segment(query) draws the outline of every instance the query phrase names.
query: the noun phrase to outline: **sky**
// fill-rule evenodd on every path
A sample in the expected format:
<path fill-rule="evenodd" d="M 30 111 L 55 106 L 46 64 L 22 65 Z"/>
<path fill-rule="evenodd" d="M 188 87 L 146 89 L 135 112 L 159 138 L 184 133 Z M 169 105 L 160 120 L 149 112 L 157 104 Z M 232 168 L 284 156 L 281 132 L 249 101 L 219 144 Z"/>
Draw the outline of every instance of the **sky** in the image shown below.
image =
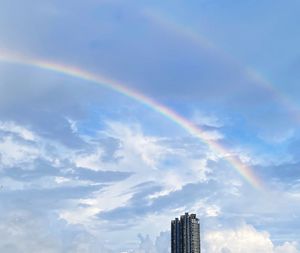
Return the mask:
<path fill-rule="evenodd" d="M 0 0 L 0 252 L 11 253 L 31 252 L 58 253 L 170 253 L 170 220 L 186 212 L 195 213 L 200 218 L 202 253 L 300 253 L 300 88 L 299 84 L 300 62 L 299 1 L 261 0 L 192 0 L 188 1 L 176 0 L 126 0 L 51 0 Z"/>

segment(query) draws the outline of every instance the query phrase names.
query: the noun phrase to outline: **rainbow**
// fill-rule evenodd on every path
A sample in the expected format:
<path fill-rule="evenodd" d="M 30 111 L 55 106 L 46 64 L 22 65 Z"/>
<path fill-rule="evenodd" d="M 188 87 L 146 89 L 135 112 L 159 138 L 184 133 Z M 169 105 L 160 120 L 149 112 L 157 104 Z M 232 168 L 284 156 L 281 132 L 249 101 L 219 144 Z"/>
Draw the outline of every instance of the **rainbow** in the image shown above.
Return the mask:
<path fill-rule="evenodd" d="M 249 79 L 249 80 L 253 80 L 256 85 L 264 90 L 271 95 L 274 100 L 278 103 L 280 103 L 289 115 L 291 120 L 293 120 L 298 123 L 300 123 L 300 110 L 298 105 L 293 101 L 285 94 L 277 88 L 275 88 L 273 84 L 261 75 L 257 71 L 252 69 L 248 67 L 244 67 L 243 65 L 230 55 L 216 46 L 214 43 L 188 27 L 174 22 L 164 16 L 166 15 L 161 15 L 157 12 L 146 10 L 143 13 L 145 17 L 149 18 L 159 26 L 161 26 L 168 30 L 170 30 L 185 37 L 190 39 L 193 42 L 208 50 L 218 53 L 219 57 L 221 57 L 228 62 L 231 62 L 240 68 Z"/>
<path fill-rule="evenodd" d="M 209 139 L 205 133 L 205 131 L 171 109 L 147 96 L 120 83 L 112 79 L 86 71 L 86 70 L 73 66 L 52 62 L 23 55 L 5 50 L 0 51 L 0 61 L 8 63 L 18 64 L 30 66 L 55 72 L 83 80 L 101 85 L 109 89 L 131 98 L 148 107 L 172 121 L 184 129 L 192 135 L 198 138 L 205 143 L 215 152 L 220 155 L 229 162 L 236 171 L 251 185 L 256 189 L 261 191 L 265 190 L 263 184 L 250 167 L 240 161 L 237 157 L 216 141 Z"/>

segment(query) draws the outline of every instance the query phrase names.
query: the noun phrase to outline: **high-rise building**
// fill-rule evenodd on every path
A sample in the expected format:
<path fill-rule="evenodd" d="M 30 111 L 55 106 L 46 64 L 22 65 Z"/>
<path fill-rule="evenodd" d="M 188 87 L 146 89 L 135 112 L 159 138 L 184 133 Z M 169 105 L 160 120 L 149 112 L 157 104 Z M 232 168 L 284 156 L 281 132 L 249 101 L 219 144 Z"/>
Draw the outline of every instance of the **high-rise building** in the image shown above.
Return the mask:
<path fill-rule="evenodd" d="M 196 214 L 190 214 L 186 213 L 180 216 L 180 219 L 176 218 L 171 221 L 171 253 L 201 253 L 200 240 L 200 225 L 199 220 L 196 216 Z"/>

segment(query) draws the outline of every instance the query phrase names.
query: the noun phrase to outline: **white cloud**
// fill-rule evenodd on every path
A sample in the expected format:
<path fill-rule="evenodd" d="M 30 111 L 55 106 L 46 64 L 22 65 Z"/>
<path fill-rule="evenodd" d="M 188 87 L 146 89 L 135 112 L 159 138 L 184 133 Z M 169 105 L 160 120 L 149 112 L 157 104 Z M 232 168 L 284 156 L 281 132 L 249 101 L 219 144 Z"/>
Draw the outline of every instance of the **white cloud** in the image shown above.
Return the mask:
<path fill-rule="evenodd" d="M 206 211 L 206 213 L 207 217 L 215 217 L 219 216 L 221 212 L 220 207 L 215 205 L 210 205 L 212 206 L 207 206 Z"/>
<path fill-rule="evenodd" d="M 0 121 L 0 131 L 2 131 L 8 133 L 12 133 L 17 135 L 25 140 L 32 141 L 33 141 L 37 139 L 37 137 L 34 133 L 23 126 L 17 125 L 16 123 L 12 122 L 6 122 Z"/>
<path fill-rule="evenodd" d="M 128 251 L 124 252 L 125 253 L 166 253 L 170 252 L 170 241 L 169 243 L 170 237 L 170 233 L 168 232 L 162 232 L 157 236 L 156 236 L 155 240 L 151 240 L 153 239 L 147 234 L 148 235 L 143 235 L 139 234 L 138 236 L 139 240 L 139 245 L 136 249 L 132 249 Z"/>
<path fill-rule="evenodd" d="M 159 143 L 160 139 L 156 137 L 152 136 L 148 136 L 143 133 L 139 125 L 135 125 L 127 126 L 118 122 L 108 122 L 108 128 L 106 134 L 113 137 L 121 140 L 121 144 L 122 148 L 120 151 L 119 156 L 125 159 L 129 159 L 134 157 L 140 159 L 148 168 L 156 169 L 159 161 L 164 156 L 169 152 L 167 148 Z"/>
<path fill-rule="evenodd" d="M 76 227 L 68 225 L 61 220 L 58 220 L 56 216 L 49 216 L 47 220 L 43 217 L 26 211 L 14 211 L 5 216 L 0 225 L 0 234 L 1 238 L 0 245 L 0 252 L 11 253 L 17 253 L 26 252 L 37 253 L 41 252 L 50 253 L 57 253 L 62 252 L 71 253 L 94 253 L 99 252 L 98 250 L 102 248 L 102 244 L 96 241 L 94 237 L 85 231 L 80 227 Z M 99 251 L 103 253 L 107 251 Z"/>
<path fill-rule="evenodd" d="M 2 138 L 0 142 L 0 162 L 2 167 L 10 167 L 18 165 L 23 163 L 27 163 L 33 160 L 39 156 L 40 152 L 37 148 L 31 145 L 30 145 L 16 141 L 13 137 L 9 136 L 7 136 Z"/>
<path fill-rule="evenodd" d="M 270 238 L 270 234 L 265 231 L 257 231 L 254 227 L 250 225 L 245 224 L 240 227 L 236 229 L 230 229 L 213 231 L 207 232 L 204 236 L 204 252 L 207 253 L 272 253 L 277 253 L 286 252 L 299 253 L 296 247 L 296 244 L 287 242 L 280 246 L 275 247 Z"/>
<path fill-rule="evenodd" d="M 271 241 L 269 233 L 262 231 L 258 231 L 250 225 L 244 224 L 244 225 L 236 229 L 219 230 L 207 232 L 202 239 L 202 252 L 205 253 L 299 253 L 297 242 L 285 242 L 284 244 L 277 246 Z M 158 236 L 156 238 L 156 244 L 148 235 L 144 236 L 139 236 L 140 244 L 136 250 L 129 251 L 129 252 L 140 253 L 165 253 L 170 252 L 170 234 L 167 232 L 163 232 Z"/>
<path fill-rule="evenodd" d="M 70 126 L 71 131 L 76 134 L 77 133 L 78 133 L 77 121 L 76 123 L 76 121 L 69 118 L 67 118 L 67 120 Z"/>
<path fill-rule="evenodd" d="M 101 145 L 97 146 L 92 152 L 80 154 L 75 158 L 75 165 L 88 168 L 95 170 L 119 170 L 123 168 L 127 170 L 138 172 L 145 170 L 156 170 L 158 164 L 163 157 L 169 153 L 167 146 L 163 146 L 160 142 L 160 138 L 145 135 L 142 131 L 139 125 L 127 125 L 120 122 L 107 122 L 107 128 L 103 131 L 99 133 L 99 135 L 116 139 L 121 143 L 115 154 L 116 160 L 120 160 L 120 162 L 116 163 L 103 162 L 105 153 Z"/>
<path fill-rule="evenodd" d="M 104 165 L 102 161 L 102 157 L 104 153 L 104 151 L 99 147 L 89 153 L 80 154 L 75 157 L 74 162 L 75 163 L 77 167 L 81 167 L 86 168 L 97 171 L 98 170 L 105 170 Z"/>
<path fill-rule="evenodd" d="M 279 246 L 275 247 L 274 253 L 299 253 L 298 246 L 296 242 L 285 242 L 284 244 Z"/>
<path fill-rule="evenodd" d="M 131 198 L 141 190 L 135 186 L 151 181 L 162 189 L 147 196 L 150 204 L 158 198 L 162 197 L 182 188 L 185 184 L 207 181 L 206 174 L 208 170 L 206 167 L 206 149 L 203 149 L 203 157 L 194 156 L 188 143 L 184 148 L 175 148 L 172 141 L 167 141 L 158 137 L 144 134 L 139 125 L 128 125 L 117 122 L 107 122 L 107 128 L 99 133 L 100 137 L 107 136 L 117 140 L 120 144 L 115 152 L 119 160 L 112 162 L 107 162 L 103 160 L 104 150 L 101 144 L 95 146 L 92 151 L 76 155 L 74 159 L 76 165 L 94 170 L 113 171 L 124 171 L 134 173 L 130 177 L 122 181 L 112 183 L 106 186 L 100 191 L 96 193 L 88 199 L 78 201 L 85 206 L 65 211 L 60 215 L 70 223 L 83 223 L 88 224 L 94 221 L 94 216 L 97 212 L 103 212 L 127 206 Z M 211 215 L 216 215 L 216 211 L 209 210 Z M 198 148 L 195 152 L 199 152 Z M 171 165 L 168 161 L 172 161 Z"/>
<path fill-rule="evenodd" d="M 208 170 L 207 161 L 210 154 L 205 147 L 195 148 L 195 143 L 185 142 L 178 147 L 172 140 L 165 140 L 158 137 L 145 134 L 139 125 L 129 125 L 113 122 L 99 135 L 111 137 L 117 140 L 121 145 L 117 147 L 116 156 L 122 158 L 112 162 L 103 160 L 104 152 L 103 143 L 97 143 L 97 138 L 90 140 L 94 150 L 87 152 L 65 149 L 53 141 L 38 137 L 33 133 L 34 138 L 30 141 L 12 137 L 16 135 L 24 139 L 20 134 L 15 132 L 11 135 L 2 138 L 0 145 L 0 152 L 5 155 L 2 164 L 10 166 L 26 162 L 28 163 L 41 156 L 55 166 L 71 166 L 74 160 L 77 166 L 86 167 L 95 170 L 126 171 L 134 173 L 131 177 L 121 181 L 108 183 L 100 190 L 90 195 L 86 198 L 71 200 L 63 209 L 59 210 L 59 217 L 65 220 L 70 224 L 80 224 L 86 226 L 88 231 L 105 230 L 110 228 L 108 223 L 97 218 L 99 213 L 130 205 L 130 199 L 141 190 L 134 187 L 140 184 L 151 181 L 162 189 L 148 195 L 149 205 L 157 199 L 180 189 L 188 183 L 205 182 Z M 298 253 L 296 244 L 291 241 L 279 246 L 274 246 L 268 233 L 256 231 L 253 227 L 246 225 L 239 229 L 209 232 L 205 237 L 206 252 L 213 253 L 221 252 L 244 253 L 260 252 L 269 253 L 279 253 L 284 252 Z M 127 236 L 128 240 L 140 231 L 148 230 L 152 236 L 162 229 L 169 227 L 170 214 L 176 216 L 178 211 L 171 210 L 163 211 L 161 216 L 146 212 L 143 218 L 144 226 L 137 222 L 134 229 Z M 195 212 L 211 218 L 219 216 L 222 212 L 222 207 L 213 203 L 207 203 L 201 199 L 195 203 L 187 204 L 186 210 L 195 210 Z M 73 184 L 73 180 L 64 175 L 46 179 L 40 183 L 35 181 L 35 185 L 51 187 L 57 185 Z M 83 244 L 78 247 L 78 252 L 89 252 L 89 242 L 85 243 L 83 239 Z M 5 182 L 12 185 L 11 189 L 22 189 L 22 185 L 18 185 L 7 178 Z M 166 252 L 158 249 L 153 241 L 150 253 L 164 253 Z M 146 252 L 145 245 L 136 252 Z M 230 184 L 234 185 L 234 179 L 230 179 Z M 160 242 L 160 249 L 165 247 Z M 79 179 L 77 183 L 85 183 Z M 112 230 L 111 235 L 117 236 Z M 65 160 L 67 165 L 63 165 Z M 160 221 L 164 219 L 164 224 Z M 236 239 L 237 243 L 233 243 Z"/>
<path fill-rule="evenodd" d="M 195 111 L 193 115 L 192 120 L 195 124 L 202 126 L 206 126 L 218 128 L 222 127 L 224 124 L 218 117 L 212 114 L 208 114 L 203 112 L 197 111 Z"/>

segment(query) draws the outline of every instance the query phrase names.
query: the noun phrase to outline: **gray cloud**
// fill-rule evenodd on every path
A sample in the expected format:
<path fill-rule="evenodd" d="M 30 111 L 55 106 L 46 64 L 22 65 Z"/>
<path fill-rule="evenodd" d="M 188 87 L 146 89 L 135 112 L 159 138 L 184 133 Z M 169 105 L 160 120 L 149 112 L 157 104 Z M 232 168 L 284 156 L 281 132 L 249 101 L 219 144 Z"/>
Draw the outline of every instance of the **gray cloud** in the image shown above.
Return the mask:
<path fill-rule="evenodd" d="M 25 211 L 21 211 L 17 212 L 11 212 L 5 216 L 1 215 L 1 219 L 0 234 L 2 239 L 0 243 L 0 250 L 3 252 L 15 253 L 28 252 L 36 253 L 41 252 L 53 253 L 68 252 L 83 252 L 90 253 L 99 252 L 98 250 L 102 248 L 97 241 L 95 237 L 85 231 L 83 227 L 71 225 L 65 223 L 54 215 L 49 215 L 46 220 L 45 217 Z M 103 250 L 102 252 L 107 252 Z"/>
<path fill-rule="evenodd" d="M 287 195 L 278 193 L 276 197 L 257 193 L 240 178 L 225 161 L 214 161 L 207 159 L 209 151 L 206 145 L 193 138 L 178 136 L 183 133 L 176 130 L 176 138 L 157 141 L 146 151 L 150 136 L 130 134 L 126 143 L 121 135 L 131 129 L 127 128 L 118 136 L 104 137 L 98 132 L 105 128 L 103 120 L 108 115 L 115 119 L 131 121 L 131 117 L 143 124 L 142 128 L 149 129 L 162 123 L 123 97 L 91 84 L 53 72 L 14 64 L 0 63 L 0 121 L 11 121 L 27 127 L 41 139 L 41 143 L 25 140 L 14 132 L 0 131 L 0 143 L 8 136 L 17 144 L 35 148 L 46 154 L 38 154 L 27 161 L 1 167 L 1 182 L 3 186 L 0 191 L 2 221 L 0 251 L 7 252 L 111 252 L 96 238 L 88 233 L 88 229 L 111 234 L 136 228 L 141 220 L 157 213 L 167 214 L 183 207 L 192 208 L 195 204 L 216 205 L 220 210 L 215 217 L 206 217 L 204 206 L 197 209 L 205 217 L 204 230 L 221 224 L 230 226 L 244 220 L 260 228 L 267 228 L 278 242 L 298 240 L 298 199 L 299 187 L 296 182 L 299 178 L 299 144 L 296 140 L 289 148 L 295 163 L 255 168 L 278 191 L 287 191 Z M 216 116 L 227 118 L 226 124 L 218 129 L 224 136 L 223 144 L 227 147 L 257 148 L 258 143 L 269 145 L 286 143 L 299 132 L 295 121 L 273 95 L 260 85 L 261 81 L 250 75 L 241 64 L 226 55 L 216 47 L 208 46 L 195 35 L 190 35 L 175 25 L 167 25 L 154 15 L 150 16 L 151 4 L 115 1 L 54 1 L 48 2 L 3 0 L 0 9 L 0 46 L 39 58 L 75 65 L 100 74 L 104 74 L 176 108 L 184 115 L 189 115 L 195 110 L 213 111 Z M 161 233 L 154 243 L 149 236 L 140 236 L 140 246 L 136 252 L 166 253 L 169 233 Z M 73 212 L 78 206 L 82 207 L 80 215 L 88 217 L 87 228 L 58 224 L 63 220 L 52 216 L 59 211 Z M 94 155 L 97 148 L 104 152 L 94 161 L 99 167 L 98 171 L 75 166 L 73 159 L 81 155 Z M 110 185 L 113 192 L 109 195 L 117 204 L 113 207 L 94 215 L 98 211 L 106 208 L 101 195 Z M 165 190 L 166 185 L 176 184 L 177 180 L 183 187 L 151 200 L 150 196 Z M 157 168 L 147 168 L 144 157 L 159 161 Z M 157 147 L 164 147 L 162 158 L 154 156 Z M 196 175 L 203 173 L 208 182 L 200 182 Z M 30 214 L 5 216 L 4 213 L 26 212 Z M 125 185 L 136 174 L 137 182 L 129 182 L 137 187 Z M 135 147 L 130 146 L 138 136 L 141 140 Z M 133 162 L 125 159 L 131 155 L 137 168 L 132 169 Z M 113 225 L 109 227 L 98 223 L 113 221 Z M 293 72 L 295 80 L 298 66 L 296 60 Z M 76 122 L 77 131 L 73 129 L 70 120 Z M 214 128 L 204 124 L 204 131 Z M 149 116 L 147 127 L 142 120 Z M 87 204 L 78 203 L 79 199 L 86 200 Z M 169 173 L 167 178 L 161 178 L 164 172 Z M 222 246 L 223 253 L 231 249 Z M 129 193 L 128 200 L 120 198 Z M 199 164 L 201 159 L 205 159 L 205 165 Z M 168 133 L 169 125 L 163 125 Z M 62 180 L 61 185 L 54 180 Z M 278 201 L 282 207 L 274 205 Z M 10 151 L 16 151 L 16 145 Z M 100 171 L 102 165 L 107 166 Z"/>
<path fill-rule="evenodd" d="M 206 199 L 210 199 L 213 195 L 211 189 L 216 187 L 213 181 L 208 183 L 186 184 L 181 190 L 175 191 L 165 196 L 159 197 L 153 200 L 149 200 L 149 196 L 160 191 L 162 188 L 154 184 L 148 184 L 144 186 L 135 194 L 133 195 L 126 207 L 120 207 L 110 211 L 106 212 L 101 212 L 98 218 L 110 220 L 114 220 L 117 225 L 117 221 L 122 225 L 124 221 L 128 225 L 138 217 L 143 217 L 154 212 L 167 212 L 173 209 L 179 208 L 183 206 L 191 206 L 196 202 L 200 200 Z"/>
<path fill-rule="evenodd" d="M 83 198 L 87 198 L 94 192 L 101 189 L 104 186 L 94 185 L 96 186 L 91 185 L 89 186 L 66 186 L 41 189 L 37 188 L 38 189 L 32 188 L 27 190 L 25 189 L 21 190 L 5 191 L 5 188 L 1 189 L 1 193 L 0 196 L 2 203 L 6 203 L 4 209 L 9 210 L 17 209 L 34 210 L 41 213 L 47 212 L 51 210 L 57 210 L 69 206 L 67 205 L 71 203 L 67 201 L 69 200 Z"/>

